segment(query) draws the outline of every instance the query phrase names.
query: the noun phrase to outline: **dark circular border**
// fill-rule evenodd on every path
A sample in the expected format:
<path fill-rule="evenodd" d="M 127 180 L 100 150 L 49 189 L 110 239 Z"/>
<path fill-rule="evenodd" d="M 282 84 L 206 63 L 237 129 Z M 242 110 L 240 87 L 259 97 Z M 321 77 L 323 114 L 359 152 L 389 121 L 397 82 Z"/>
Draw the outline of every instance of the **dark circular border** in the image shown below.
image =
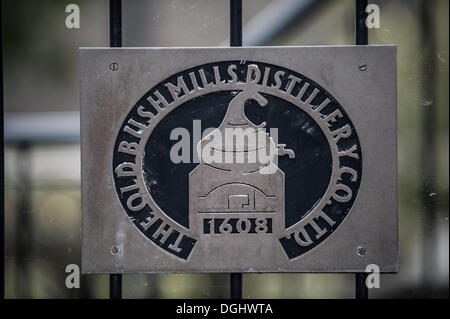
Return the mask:
<path fill-rule="evenodd" d="M 138 117 L 137 112 L 138 107 L 143 106 L 146 110 L 157 113 L 147 100 L 157 90 L 170 102 L 172 98 L 167 92 L 164 84 L 169 83 L 175 84 L 178 77 L 203 68 L 205 71 L 207 81 L 214 81 L 214 75 L 213 66 L 218 66 L 220 71 L 221 79 L 231 80 L 231 78 L 226 72 L 226 67 L 220 66 L 234 64 L 238 66 L 237 73 L 239 81 L 245 81 L 246 71 L 249 64 L 257 64 L 261 71 L 266 67 L 270 67 L 271 75 L 268 77 L 272 80 L 275 72 L 280 70 L 306 81 L 310 84 L 309 88 L 305 92 L 304 96 L 310 96 L 316 88 L 320 91 L 312 102 L 317 99 L 329 98 L 332 102 L 322 110 L 325 116 L 332 112 L 326 112 L 327 109 L 332 110 L 338 109 L 344 116 L 331 126 L 330 130 L 336 129 L 343 123 L 351 125 L 351 139 L 341 139 L 337 145 L 343 151 L 349 149 L 354 142 L 357 146 L 357 152 L 359 156 L 359 161 L 353 161 L 352 158 L 339 158 L 339 168 L 344 166 L 354 168 L 358 173 L 358 179 L 356 183 L 348 183 L 352 190 L 353 194 L 352 199 L 348 202 L 344 204 L 331 199 L 329 204 L 324 208 L 324 212 L 328 215 L 332 216 L 336 221 L 335 225 L 331 226 L 326 235 L 316 241 L 306 249 L 299 251 L 292 239 L 284 238 L 280 240 L 283 247 L 290 258 L 294 258 L 310 250 L 322 242 L 337 229 L 349 212 L 357 196 L 362 177 L 362 159 L 361 148 L 357 134 L 353 124 L 343 108 L 325 89 L 313 81 L 298 73 L 276 65 L 266 63 L 250 61 L 223 61 L 196 66 L 179 72 L 162 81 L 147 92 L 133 107 L 124 120 L 116 139 L 113 154 L 113 172 L 119 164 L 125 162 L 136 163 L 133 157 L 118 151 L 118 146 L 121 141 L 126 140 L 130 142 L 137 142 L 140 140 L 128 134 L 123 131 L 129 120 Z M 151 208 L 147 205 L 140 211 L 136 212 L 128 210 L 126 202 L 128 198 L 120 193 L 120 188 L 129 185 L 130 180 L 127 178 L 119 178 L 113 173 L 114 184 L 119 199 L 125 211 L 139 230 L 148 238 L 153 241 L 148 231 L 144 230 L 141 225 L 152 212 Z M 189 90 L 193 89 L 193 84 L 188 77 L 183 77 Z M 286 88 L 288 84 L 288 78 L 286 75 L 282 81 L 281 88 Z M 344 182 L 350 182 L 350 176 L 344 175 L 342 178 Z M 292 91 L 292 95 L 295 95 L 299 88 L 297 87 Z M 328 228 L 325 224 L 320 226 Z M 200 84 L 200 78 L 196 79 Z M 269 80 L 268 85 L 271 84 Z"/>

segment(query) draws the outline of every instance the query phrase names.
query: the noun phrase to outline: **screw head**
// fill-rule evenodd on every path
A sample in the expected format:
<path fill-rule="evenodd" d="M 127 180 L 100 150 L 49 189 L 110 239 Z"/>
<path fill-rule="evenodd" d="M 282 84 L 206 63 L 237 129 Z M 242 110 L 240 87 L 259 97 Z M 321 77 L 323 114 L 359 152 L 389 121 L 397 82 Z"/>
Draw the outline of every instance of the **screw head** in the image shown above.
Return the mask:
<path fill-rule="evenodd" d="M 114 62 L 109 65 L 110 70 L 115 71 L 117 71 L 119 67 L 118 68 L 118 63 Z"/>
<path fill-rule="evenodd" d="M 358 255 L 362 257 L 366 255 L 367 251 L 368 250 L 364 247 L 358 246 L 360 247 L 357 247 L 356 251 Z"/>
<path fill-rule="evenodd" d="M 111 254 L 113 255 L 117 255 L 120 251 L 120 247 L 116 245 L 114 245 L 111 249 Z"/>
<path fill-rule="evenodd" d="M 366 71 L 367 69 L 367 64 L 363 63 L 362 63 L 358 65 L 359 70 L 362 71 Z"/>

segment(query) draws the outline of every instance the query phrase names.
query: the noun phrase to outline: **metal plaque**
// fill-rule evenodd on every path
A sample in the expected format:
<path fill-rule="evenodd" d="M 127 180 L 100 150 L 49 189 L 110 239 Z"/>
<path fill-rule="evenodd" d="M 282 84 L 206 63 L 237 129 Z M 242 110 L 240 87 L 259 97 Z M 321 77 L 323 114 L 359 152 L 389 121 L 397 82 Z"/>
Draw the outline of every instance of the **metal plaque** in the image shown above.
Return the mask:
<path fill-rule="evenodd" d="M 82 233 L 82 269 L 84 273 L 236 272 L 364 272 L 369 264 L 376 264 L 382 272 L 398 272 L 396 85 L 396 46 L 323 46 L 319 47 L 187 48 L 81 48 Z"/>

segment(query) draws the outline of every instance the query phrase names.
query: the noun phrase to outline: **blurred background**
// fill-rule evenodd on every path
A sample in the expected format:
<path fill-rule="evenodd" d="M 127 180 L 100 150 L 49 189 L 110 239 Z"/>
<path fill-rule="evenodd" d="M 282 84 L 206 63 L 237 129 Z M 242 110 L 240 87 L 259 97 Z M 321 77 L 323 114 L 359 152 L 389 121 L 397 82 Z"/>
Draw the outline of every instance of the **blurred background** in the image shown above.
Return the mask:
<path fill-rule="evenodd" d="M 108 298 L 109 279 L 107 275 L 82 275 L 81 289 L 66 289 L 66 264 L 80 264 L 80 176 L 78 46 L 109 46 L 109 0 L 2 0 L 5 120 L 6 298 Z M 449 129 L 449 0 L 372 0 L 380 9 L 380 29 L 369 29 L 369 44 L 398 44 L 398 124 L 400 272 L 394 275 L 381 275 L 381 288 L 369 290 L 370 298 L 435 298 L 448 297 L 449 271 Z M 244 45 L 354 45 L 354 0 L 243 0 Z M 229 0 L 125 0 L 123 4 L 123 46 L 227 46 L 229 30 Z M 354 274 L 244 274 L 243 298 L 354 298 Z M 229 294 L 229 278 L 228 274 L 124 275 L 123 280 L 123 298 L 227 298 Z M 80 5 L 80 29 L 66 29 L 66 6 L 71 3 Z"/>

